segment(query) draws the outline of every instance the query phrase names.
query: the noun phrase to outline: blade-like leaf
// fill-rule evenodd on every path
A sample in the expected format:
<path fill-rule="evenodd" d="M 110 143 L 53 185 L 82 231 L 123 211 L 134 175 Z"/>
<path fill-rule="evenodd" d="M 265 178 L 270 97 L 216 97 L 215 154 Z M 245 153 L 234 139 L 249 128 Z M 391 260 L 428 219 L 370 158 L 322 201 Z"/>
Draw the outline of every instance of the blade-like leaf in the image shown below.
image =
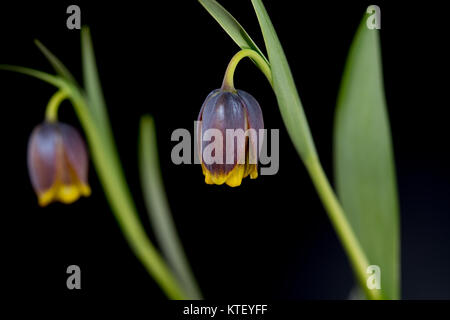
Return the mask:
<path fill-rule="evenodd" d="M 337 192 L 346 214 L 366 254 L 370 264 L 377 265 L 381 268 L 381 289 L 386 299 L 398 299 L 400 294 L 399 261 L 399 215 L 394 160 L 383 86 L 379 36 L 377 30 L 369 30 L 366 26 L 366 19 L 363 19 L 352 44 L 347 61 L 342 81 L 337 104 L 334 133 L 334 150 L 335 172 Z"/>
<path fill-rule="evenodd" d="M 89 29 L 87 27 L 83 27 L 81 33 L 82 61 L 84 86 L 87 96 L 89 102 L 89 106 L 92 110 L 95 117 L 103 129 L 102 131 L 111 134 L 111 131 L 109 125 L 105 102 L 101 87 L 100 80 L 98 74 L 94 51 Z"/>
<path fill-rule="evenodd" d="M 312 158 L 316 157 L 315 147 L 311 136 L 302 105 L 287 61 L 284 52 L 265 8 L 260 0 L 251 0 L 258 18 L 265 42 L 268 54 L 272 72 L 273 84 L 273 88 L 276 95 L 280 111 L 290 137 L 303 160 L 308 161 Z"/>
<path fill-rule="evenodd" d="M 171 267 L 181 283 L 185 291 L 188 295 L 189 299 L 202 299 L 201 293 L 197 285 L 184 252 L 181 242 L 178 237 L 177 233 L 167 200 L 161 175 L 157 150 L 157 143 L 153 119 L 149 116 L 144 116 L 141 118 L 139 148 L 139 165 L 141 181 L 144 197 L 151 224 L 161 248 Z"/>
<path fill-rule="evenodd" d="M 76 81 L 72 74 L 70 72 L 59 59 L 42 44 L 39 40 L 35 40 L 35 44 L 44 55 L 51 64 L 55 70 L 61 77 L 66 79 L 68 81 L 76 85 Z"/>
<path fill-rule="evenodd" d="M 198 0 L 203 6 L 211 15 L 222 27 L 241 49 L 251 49 L 255 51 L 268 63 L 267 59 L 262 52 L 235 18 L 224 8 L 220 4 L 213 0 Z M 258 62 L 252 60 L 256 63 Z"/>
<path fill-rule="evenodd" d="M 24 74 L 37 78 L 43 81 L 53 85 L 56 87 L 61 88 L 64 86 L 65 82 L 60 78 L 54 75 L 49 74 L 44 72 L 29 68 L 19 66 L 9 65 L 0 65 L 0 70 L 4 70 L 21 73 Z"/>

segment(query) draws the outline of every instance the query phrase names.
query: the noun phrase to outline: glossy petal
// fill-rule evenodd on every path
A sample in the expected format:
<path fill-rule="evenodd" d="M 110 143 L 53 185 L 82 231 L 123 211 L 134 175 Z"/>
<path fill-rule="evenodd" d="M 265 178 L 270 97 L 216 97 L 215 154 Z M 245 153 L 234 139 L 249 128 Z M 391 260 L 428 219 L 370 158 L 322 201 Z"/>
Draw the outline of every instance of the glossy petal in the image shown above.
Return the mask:
<path fill-rule="evenodd" d="M 86 147 L 84 142 L 77 130 L 70 126 L 61 122 L 59 126 L 61 132 L 64 152 L 67 157 L 67 162 L 74 171 L 77 178 L 81 183 L 87 184 L 88 172 L 88 159 Z"/>
<path fill-rule="evenodd" d="M 65 203 L 70 203 L 75 201 L 81 196 L 88 196 L 90 193 L 90 189 L 87 183 L 88 163 L 87 150 L 81 137 L 75 129 L 68 125 L 60 123 L 45 123 L 36 127 L 33 131 L 30 138 L 28 148 L 28 167 L 31 181 L 35 191 L 38 196 L 39 204 L 44 206 L 54 201 L 59 201 Z"/>
<path fill-rule="evenodd" d="M 197 121 L 202 121 L 203 117 L 203 111 L 205 107 L 209 102 L 212 98 L 217 99 L 217 95 L 221 92 L 220 89 L 216 89 L 211 92 L 207 97 L 202 105 L 198 116 Z M 199 125 L 197 128 L 197 137 L 198 153 L 199 159 L 202 159 L 201 151 L 202 149 L 202 142 L 201 144 L 202 138 L 202 127 Z M 213 103 L 215 102 L 210 102 Z"/>
<path fill-rule="evenodd" d="M 44 123 L 46 124 L 39 125 L 34 129 L 29 140 L 28 149 L 28 166 L 31 182 L 34 189 L 37 193 L 41 193 L 50 188 L 55 180 L 56 172 L 56 164 L 57 150 L 61 143 L 61 138 L 59 134 L 58 135 L 56 125 Z"/>
<path fill-rule="evenodd" d="M 241 100 L 237 95 L 230 92 L 221 92 L 206 104 L 202 116 L 202 135 L 209 129 L 215 129 L 219 130 L 222 136 L 222 163 L 209 163 L 202 153 L 202 161 L 209 172 L 215 177 L 226 177 L 236 165 L 240 157 L 244 157 L 245 162 L 245 140 L 234 138 L 234 148 L 228 151 L 226 147 L 231 145 L 232 141 L 228 142 L 226 129 L 240 129 L 245 131 L 246 125 L 245 112 Z M 228 163 L 226 158 L 227 152 L 230 152 L 233 159 L 232 163 Z M 202 146 L 202 150 L 215 140 L 207 141 L 203 140 Z"/>
<path fill-rule="evenodd" d="M 264 123 L 263 118 L 262 111 L 259 104 L 253 96 L 242 90 L 238 90 L 237 93 L 242 99 L 244 103 L 245 109 L 247 114 L 248 128 L 250 129 L 254 129 L 256 134 L 254 135 L 249 135 L 249 161 L 250 163 L 249 168 L 249 172 L 255 172 L 257 177 L 257 162 L 258 164 L 260 146 L 261 146 L 263 141 L 259 141 L 259 130 L 264 128 Z"/>
<path fill-rule="evenodd" d="M 215 90 L 209 94 L 201 108 L 198 119 L 202 123 L 198 128 L 198 141 L 200 156 L 202 163 L 202 170 L 207 184 L 226 184 L 232 187 L 239 186 L 243 178 L 249 176 L 253 179 L 257 177 L 258 147 L 258 135 L 259 129 L 263 129 L 264 127 L 261 109 L 257 101 L 249 94 L 240 90 L 234 92 Z M 215 134 L 220 132 L 223 152 L 221 160 L 222 163 L 212 162 L 213 159 L 205 158 L 212 149 L 210 145 L 214 143 L 216 138 Z M 216 133 L 210 135 L 205 135 L 206 131 L 214 128 Z M 215 152 L 211 152 L 211 157 L 216 159 L 220 158 Z M 227 132 L 227 129 L 240 130 L 240 132 Z M 227 163 L 227 152 L 229 156 L 230 163 Z M 251 132 L 246 132 L 248 128 L 254 130 Z"/>

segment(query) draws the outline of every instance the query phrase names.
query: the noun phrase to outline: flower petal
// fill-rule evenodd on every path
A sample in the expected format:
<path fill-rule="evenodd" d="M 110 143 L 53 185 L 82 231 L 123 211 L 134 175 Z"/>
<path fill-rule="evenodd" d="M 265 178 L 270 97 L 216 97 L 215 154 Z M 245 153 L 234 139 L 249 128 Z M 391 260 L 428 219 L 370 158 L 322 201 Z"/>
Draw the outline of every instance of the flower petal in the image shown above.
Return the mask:
<path fill-rule="evenodd" d="M 81 136 L 76 129 L 64 123 L 60 123 L 59 127 L 62 138 L 63 148 L 67 167 L 67 172 L 72 175 L 70 181 L 73 185 L 80 181 L 83 184 L 87 184 L 88 178 L 88 155 L 86 147 L 84 142 Z"/>
<path fill-rule="evenodd" d="M 209 94 L 202 105 L 198 116 L 197 121 L 202 121 L 203 117 L 203 112 L 206 104 L 208 104 L 210 100 L 214 98 L 216 100 L 219 93 L 221 92 L 220 89 L 215 89 Z M 202 159 L 202 126 L 198 124 L 197 131 L 197 139 L 198 153 L 199 159 Z M 212 102 L 210 103 L 214 103 L 216 102 Z"/>
<path fill-rule="evenodd" d="M 32 185 L 37 194 L 45 192 L 53 186 L 57 173 L 57 151 L 60 147 L 62 143 L 56 124 L 45 123 L 37 126 L 33 131 L 29 139 L 27 159 L 29 173 Z"/>
<path fill-rule="evenodd" d="M 59 201 L 65 203 L 72 203 L 81 196 L 89 196 L 91 191 L 87 183 L 88 161 L 86 148 L 81 137 L 75 129 L 68 125 L 60 123 L 45 123 L 35 128 L 30 138 L 28 149 L 28 164 L 29 172 L 33 187 L 38 197 L 38 201 L 41 206 L 45 206 L 54 201 Z"/>
<path fill-rule="evenodd" d="M 259 157 L 259 151 L 263 141 L 259 141 L 259 130 L 264 128 L 264 123 L 263 118 L 262 111 L 259 104 L 253 96 L 246 92 L 238 89 L 237 94 L 240 96 L 244 103 L 244 107 L 247 115 L 248 127 L 250 129 L 254 129 L 254 135 L 250 134 L 249 137 L 249 163 L 257 165 Z"/>
<path fill-rule="evenodd" d="M 231 172 L 226 181 L 226 184 L 231 187 L 235 187 L 240 185 L 244 176 L 245 168 L 245 164 L 238 164 Z"/>
<path fill-rule="evenodd" d="M 226 129 L 240 129 L 245 133 L 246 125 L 246 116 L 242 102 L 238 95 L 230 92 L 222 92 L 211 99 L 205 104 L 202 116 L 202 139 L 206 131 L 210 129 L 216 129 L 222 134 L 222 163 L 208 163 L 211 161 L 206 161 L 203 153 L 202 160 L 206 169 L 216 178 L 221 180 L 226 177 L 231 172 L 241 158 L 245 163 L 245 139 L 239 139 L 236 137 L 231 137 L 234 139 L 233 148 L 231 148 L 232 141 L 228 142 Z M 207 141 L 203 140 L 202 145 L 202 150 L 215 140 Z M 227 152 L 232 159 L 227 164 Z"/>

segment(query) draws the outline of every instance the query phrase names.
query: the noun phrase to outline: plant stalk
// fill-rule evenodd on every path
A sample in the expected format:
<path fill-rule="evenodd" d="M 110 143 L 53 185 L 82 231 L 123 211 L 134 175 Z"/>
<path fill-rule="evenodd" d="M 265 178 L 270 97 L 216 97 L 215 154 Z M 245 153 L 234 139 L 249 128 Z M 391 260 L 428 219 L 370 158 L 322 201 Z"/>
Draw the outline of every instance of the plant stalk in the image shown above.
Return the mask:
<path fill-rule="evenodd" d="M 380 290 L 374 289 L 369 289 L 366 283 L 367 279 L 367 268 L 369 264 L 364 252 L 350 225 L 340 204 L 324 172 L 321 164 L 319 160 L 313 159 L 315 160 L 305 161 L 305 165 L 321 200 L 335 229 L 348 256 L 357 278 L 367 297 L 373 300 L 378 300 L 382 299 Z"/>
<path fill-rule="evenodd" d="M 68 98 L 71 102 L 87 137 L 94 164 L 108 201 L 125 238 L 132 250 L 169 299 L 181 300 L 187 298 L 176 278 L 148 237 L 140 221 L 121 167 L 117 151 L 111 137 L 101 133 L 84 94 L 78 86 L 69 82 L 65 79 L 25 67 L 6 65 L 0 65 L 0 70 L 7 70 L 24 74 L 34 77 L 53 85 L 60 90 L 51 98 L 45 114 L 51 119 L 56 120 L 58 107 L 63 99 Z"/>
<path fill-rule="evenodd" d="M 382 299 L 381 290 L 372 290 L 367 287 L 367 268 L 369 265 L 368 260 L 334 192 L 324 172 L 315 148 L 312 147 L 307 158 L 303 157 L 303 161 L 324 207 L 348 256 L 357 279 L 369 299 L 377 300 Z M 243 49 L 233 56 L 227 68 L 223 82 L 222 89 L 234 90 L 234 85 L 233 78 L 236 67 L 240 60 L 245 57 L 251 57 L 269 81 L 273 89 L 273 80 L 270 66 L 256 51 L 249 49 Z M 308 128 L 307 128 L 309 136 L 312 136 Z"/>
<path fill-rule="evenodd" d="M 251 58 L 266 77 L 272 86 L 272 76 L 271 72 L 270 67 L 264 59 L 255 51 L 251 49 L 242 49 L 237 53 L 233 56 L 228 65 L 226 70 L 222 85 L 222 90 L 235 91 L 234 84 L 234 75 L 236 68 L 238 64 L 243 58 L 247 57 Z"/>

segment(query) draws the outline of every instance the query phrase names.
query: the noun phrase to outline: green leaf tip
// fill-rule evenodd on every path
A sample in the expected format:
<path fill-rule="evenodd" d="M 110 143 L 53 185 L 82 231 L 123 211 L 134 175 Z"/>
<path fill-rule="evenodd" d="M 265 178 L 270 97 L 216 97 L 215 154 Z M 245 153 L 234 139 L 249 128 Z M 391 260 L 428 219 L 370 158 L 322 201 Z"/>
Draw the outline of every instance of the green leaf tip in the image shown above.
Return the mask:
<path fill-rule="evenodd" d="M 63 78 L 70 82 L 74 84 L 76 84 L 76 80 L 70 72 L 58 58 L 49 50 L 37 39 L 35 39 L 34 42 L 35 44 L 47 59 L 57 73 L 59 75 Z"/>
<path fill-rule="evenodd" d="M 366 254 L 370 264 L 381 267 L 381 289 L 384 299 L 400 299 L 400 250 L 399 209 L 392 142 L 386 103 L 384 93 L 379 30 L 369 30 L 366 25 L 368 14 L 364 14 L 349 51 L 338 97 L 335 117 L 334 136 L 334 157 L 335 177 L 337 192 L 346 214 Z"/>

